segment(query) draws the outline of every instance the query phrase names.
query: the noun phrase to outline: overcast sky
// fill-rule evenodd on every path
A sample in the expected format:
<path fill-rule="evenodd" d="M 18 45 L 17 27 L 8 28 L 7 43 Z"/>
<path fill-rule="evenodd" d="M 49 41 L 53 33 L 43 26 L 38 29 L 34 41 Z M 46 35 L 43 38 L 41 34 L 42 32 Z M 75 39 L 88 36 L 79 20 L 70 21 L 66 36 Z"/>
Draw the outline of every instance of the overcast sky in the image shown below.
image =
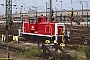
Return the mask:
<path fill-rule="evenodd" d="M 26 11 L 30 9 L 28 8 L 35 10 L 35 9 L 30 6 L 34 6 L 39 8 L 38 9 L 38 11 L 45 11 L 46 10 L 45 6 L 46 8 L 46 2 L 48 2 L 48 8 L 49 6 L 49 0 L 11 0 L 13 1 L 13 5 L 16 5 L 16 7 L 13 7 L 13 13 L 17 12 L 21 12 L 20 11 L 21 8 L 19 7 L 23 6 L 22 11 L 22 12 L 26 12 Z M 57 9 L 55 10 L 61 10 L 61 2 L 59 1 L 63 1 L 62 4 L 62 9 L 71 10 L 72 6 L 74 10 L 75 9 L 81 9 L 81 7 L 80 0 L 72 0 L 72 4 L 71 5 L 71 0 L 57 0 L 57 3 L 56 0 L 52 0 L 52 3 L 53 7 L 52 7 L 54 11 L 56 6 Z M 90 9 L 90 1 L 88 0 L 81 0 L 85 2 L 83 2 L 84 8 L 85 9 L 87 9 L 85 8 Z M 2 6 L 0 5 L 0 14 L 5 14 L 5 6 Z M 5 4 L 6 0 L 0 0 L 0 4 L 4 4 Z M 84 1 L 89 1 L 87 3 Z M 39 7 L 37 6 L 41 6 Z M 17 9 L 16 10 L 16 8 L 17 8 Z"/>

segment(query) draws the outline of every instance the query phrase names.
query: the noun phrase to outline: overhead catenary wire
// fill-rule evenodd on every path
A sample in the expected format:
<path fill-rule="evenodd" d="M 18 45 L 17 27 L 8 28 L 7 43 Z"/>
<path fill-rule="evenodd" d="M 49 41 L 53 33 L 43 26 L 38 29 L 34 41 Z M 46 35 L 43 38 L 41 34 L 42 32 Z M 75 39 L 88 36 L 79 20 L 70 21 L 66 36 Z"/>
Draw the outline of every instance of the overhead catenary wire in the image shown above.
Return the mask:
<path fill-rule="evenodd" d="M 72 4 L 74 9 L 80 10 L 82 8 L 80 2 L 74 2 L 71 4 L 71 3 L 62 3 L 62 5 L 63 7 L 62 8 L 66 9 L 66 10 L 72 10 L 70 9 L 72 5 Z M 55 3 L 55 4 L 53 4 L 53 7 L 57 7 L 57 9 L 59 9 L 60 10 L 61 8 L 58 6 L 61 5 L 60 3 L 57 4 Z M 86 5 L 85 4 L 83 4 L 84 6 L 83 5 L 84 9 L 86 9 Z M 89 9 L 88 7 L 87 9 Z M 64 5 L 64 6 L 63 5 Z M 88 6 L 89 7 L 89 6 Z"/>

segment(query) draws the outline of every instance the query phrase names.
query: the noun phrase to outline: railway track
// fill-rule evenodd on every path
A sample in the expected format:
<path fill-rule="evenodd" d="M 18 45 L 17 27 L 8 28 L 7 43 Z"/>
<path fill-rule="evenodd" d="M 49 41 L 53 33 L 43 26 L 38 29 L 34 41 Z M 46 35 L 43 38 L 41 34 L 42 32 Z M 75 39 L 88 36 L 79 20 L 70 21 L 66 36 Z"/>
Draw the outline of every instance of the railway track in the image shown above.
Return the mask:
<path fill-rule="evenodd" d="M 9 50 L 9 51 L 16 52 L 24 52 L 27 51 L 20 48 L 16 48 L 11 46 L 8 46 Z M 0 49 L 6 50 L 7 49 L 7 45 L 1 44 L 0 45 Z"/>
<path fill-rule="evenodd" d="M 59 46 L 58 44 L 50 45 L 43 44 L 42 47 L 43 51 L 43 55 L 45 58 L 47 51 L 49 56 L 50 55 L 52 58 L 52 60 L 74 60 L 72 56 L 71 58 L 71 55 L 67 52 L 69 51 L 66 51 Z"/>
<path fill-rule="evenodd" d="M 66 59 L 72 60 L 73 58 L 68 54 L 68 52 L 65 51 L 59 45 L 55 44 L 49 47 L 48 47 L 49 45 L 43 44 L 42 50 L 43 50 L 43 53 L 42 54 L 45 55 L 44 57 L 46 56 L 45 54 L 46 54 L 46 51 L 48 51 L 49 55 L 53 57 L 53 60 L 65 60 Z M 0 49 L 5 50 L 6 52 L 7 46 L 8 46 L 9 49 L 9 51 L 12 51 L 12 52 L 26 52 L 26 51 L 29 51 L 29 49 L 26 49 L 24 47 L 17 46 L 18 44 L 10 43 L 7 45 L 7 43 L 6 42 L 2 42 L 0 41 Z M 59 49 L 62 53 L 59 54 L 63 56 L 59 56 L 57 57 L 57 54 L 55 52 L 58 52 Z M 53 50 L 54 48 L 55 50 Z M 20 44 L 20 43 L 19 43 Z M 23 46 L 23 45 L 22 46 Z M 30 47 L 30 46 L 29 46 Z M 26 47 L 27 48 L 27 47 Z"/>
<path fill-rule="evenodd" d="M 0 49 L 5 50 L 6 51 L 7 50 L 7 46 L 9 48 L 9 51 L 12 51 L 12 52 L 26 52 L 26 51 L 29 51 L 29 49 L 26 49 L 22 47 L 17 46 L 17 44 L 15 44 L 16 46 L 12 45 L 12 44 L 10 45 L 10 43 L 7 44 L 7 42 L 2 42 L 0 41 Z M 13 44 L 14 44 L 14 43 Z"/>
<path fill-rule="evenodd" d="M 73 25 L 71 30 L 70 28 L 70 25 L 66 25 L 66 29 L 67 28 L 70 29 L 70 40 L 68 43 L 69 44 L 74 44 L 78 45 L 76 44 L 86 45 L 90 45 L 90 26 L 86 27 L 88 26 L 82 26 L 78 25 L 80 26 L 75 26 Z M 88 44 L 83 44 L 86 43 Z"/>

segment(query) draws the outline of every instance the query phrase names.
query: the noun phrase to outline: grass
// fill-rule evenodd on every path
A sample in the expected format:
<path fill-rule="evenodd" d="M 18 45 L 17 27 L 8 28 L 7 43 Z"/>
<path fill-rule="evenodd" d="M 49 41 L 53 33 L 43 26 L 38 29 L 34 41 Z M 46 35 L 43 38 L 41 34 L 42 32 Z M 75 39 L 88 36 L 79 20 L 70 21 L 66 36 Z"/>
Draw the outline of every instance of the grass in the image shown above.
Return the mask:
<path fill-rule="evenodd" d="M 73 60 L 77 60 L 78 56 L 77 53 L 75 53 L 71 56 L 75 59 Z"/>
<path fill-rule="evenodd" d="M 86 57 L 87 60 L 90 60 L 90 46 L 85 46 L 87 47 L 83 47 L 82 49 L 85 53 Z"/>
<path fill-rule="evenodd" d="M 81 48 L 78 47 L 78 50 L 76 51 L 76 53 L 78 57 L 77 57 L 77 60 L 90 60 L 90 46 L 84 46 Z M 75 54 L 74 54 L 75 55 Z M 74 57 L 75 57 L 75 56 Z"/>
<path fill-rule="evenodd" d="M 24 53 L 23 52 L 23 56 L 27 58 L 34 57 L 39 57 L 40 55 L 43 51 L 42 50 L 38 50 L 38 48 L 34 46 L 33 46 L 29 49 L 31 50 Z"/>
<path fill-rule="evenodd" d="M 70 55 L 75 59 L 73 60 L 86 60 L 86 58 L 85 53 L 81 47 L 76 47 L 79 49 L 75 50 L 71 50 L 70 49 L 71 53 Z"/>
<path fill-rule="evenodd" d="M 44 60 L 44 59 L 40 57 L 40 56 L 43 51 L 38 49 L 36 46 L 31 46 L 29 50 L 29 51 L 24 52 L 22 53 L 23 52 L 18 52 L 17 50 L 16 55 L 19 59 L 19 57 L 24 58 L 26 58 L 32 60 Z"/>

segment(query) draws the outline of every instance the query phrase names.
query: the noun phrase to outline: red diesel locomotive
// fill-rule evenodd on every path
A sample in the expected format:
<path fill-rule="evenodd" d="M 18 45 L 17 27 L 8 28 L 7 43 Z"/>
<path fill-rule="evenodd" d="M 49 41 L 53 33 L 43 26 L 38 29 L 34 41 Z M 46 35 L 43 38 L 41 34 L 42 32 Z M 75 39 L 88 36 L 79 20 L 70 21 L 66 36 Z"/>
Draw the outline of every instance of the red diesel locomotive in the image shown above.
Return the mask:
<path fill-rule="evenodd" d="M 65 31 L 65 27 L 64 23 L 54 22 L 46 22 L 46 19 L 41 17 L 39 18 L 37 19 L 39 20 L 33 19 L 29 19 L 29 20 L 24 22 L 23 25 L 23 30 L 22 34 L 25 38 L 26 36 L 26 39 L 29 39 L 33 41 L 46 42 L 44 41 L 48 40 L 52 43 L 54 43 L 54 40 L 57 40 L 59 44 L 62 43 L 62 38 L 63 34 L 65 38 L 67 41 L 67 35 L 61 33 L 64 31 Z"/>

